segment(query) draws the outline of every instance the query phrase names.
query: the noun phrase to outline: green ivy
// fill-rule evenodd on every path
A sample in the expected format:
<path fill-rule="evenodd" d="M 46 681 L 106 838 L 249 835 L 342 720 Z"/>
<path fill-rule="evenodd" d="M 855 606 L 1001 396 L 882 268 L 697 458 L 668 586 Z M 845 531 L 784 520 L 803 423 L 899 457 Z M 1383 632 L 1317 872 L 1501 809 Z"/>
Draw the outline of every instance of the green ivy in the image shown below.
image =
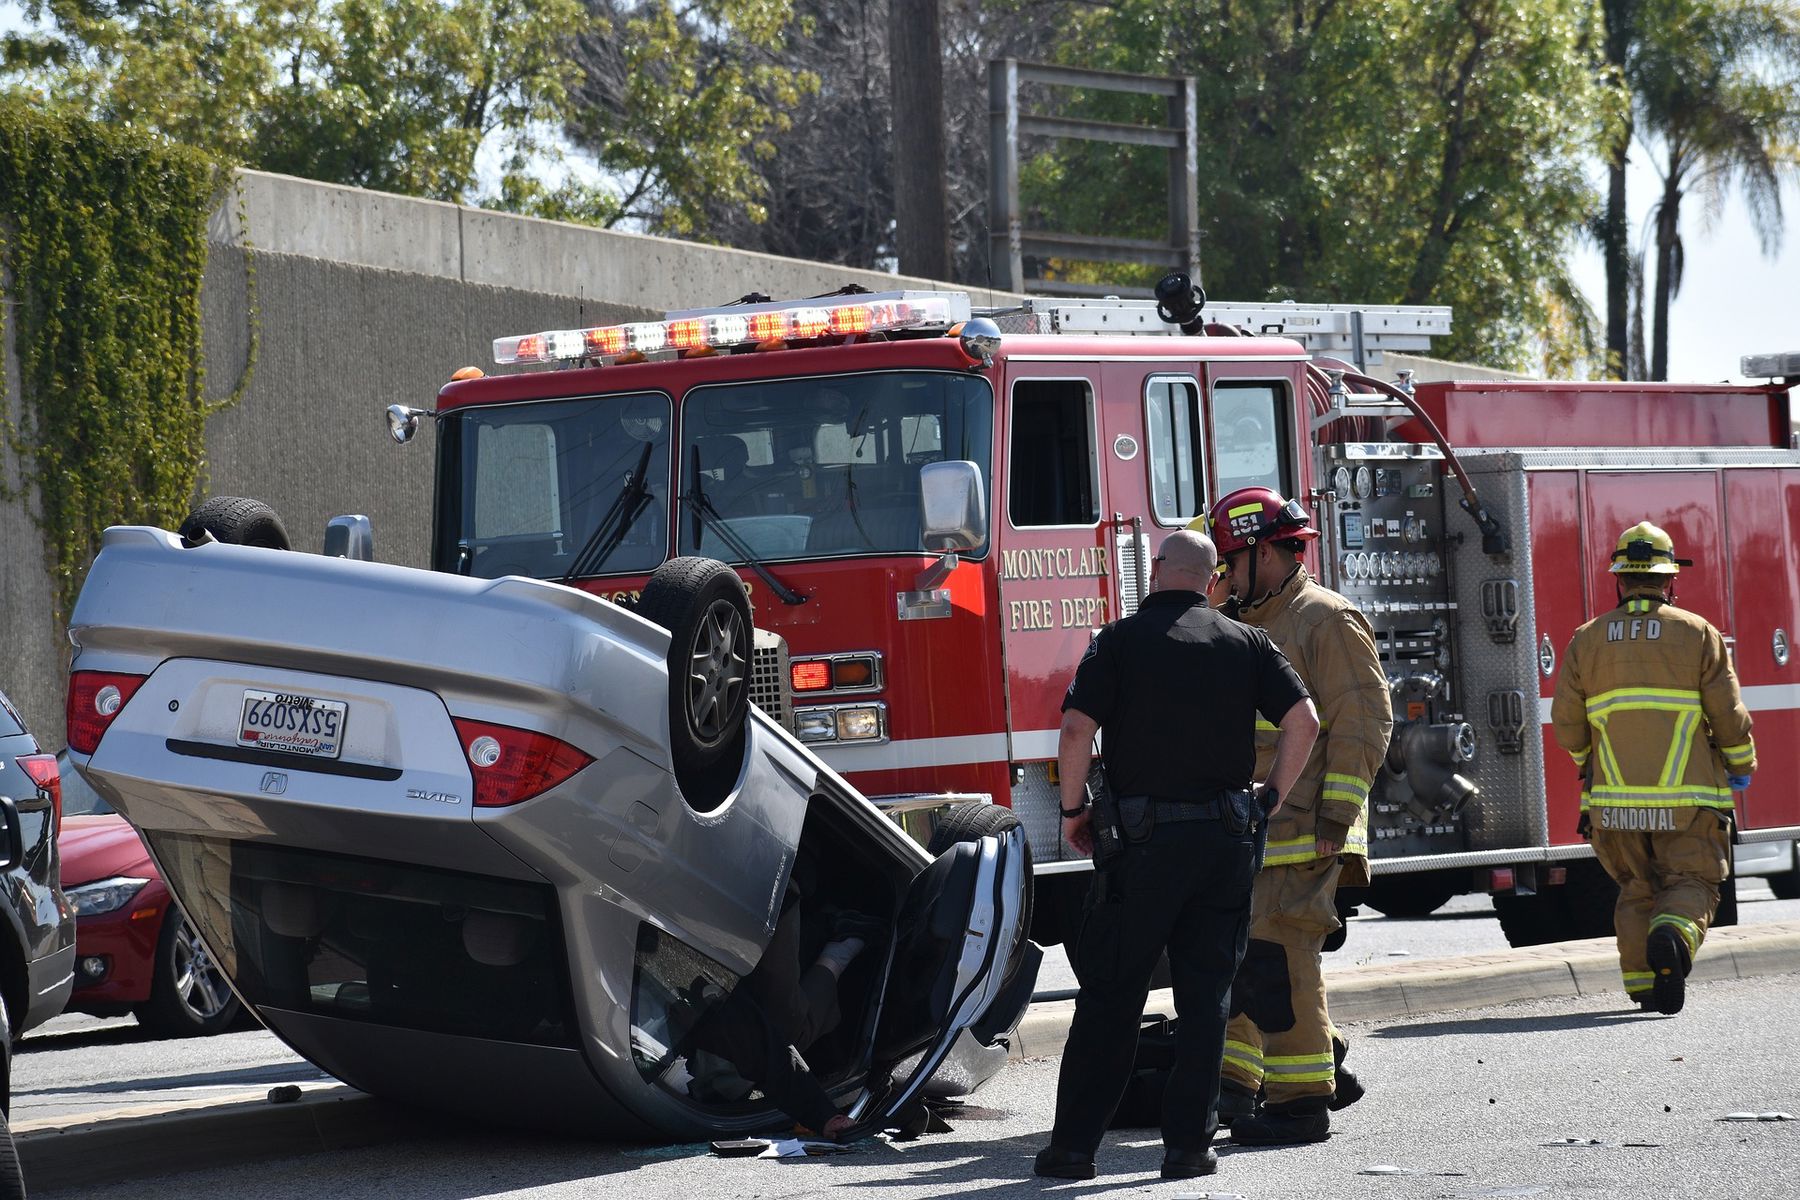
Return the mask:
<path fill-rule="evenodd" d="M 59 627 L 66 620 L 106 527 L 117 523 L 178 526 L 189 509 L 204 463 L 205 400 L 201 340 L 201 284 L 207 257 L 205 222 L 227 173 L 204 155 L 130 128 L 45 112 L 15 101 L 0 101 L 0 262 L 9 283 L 14 340 L 21 380 L 19 420 L 2 431 L 19 462 L 24 494 L 35 487 Z"/>

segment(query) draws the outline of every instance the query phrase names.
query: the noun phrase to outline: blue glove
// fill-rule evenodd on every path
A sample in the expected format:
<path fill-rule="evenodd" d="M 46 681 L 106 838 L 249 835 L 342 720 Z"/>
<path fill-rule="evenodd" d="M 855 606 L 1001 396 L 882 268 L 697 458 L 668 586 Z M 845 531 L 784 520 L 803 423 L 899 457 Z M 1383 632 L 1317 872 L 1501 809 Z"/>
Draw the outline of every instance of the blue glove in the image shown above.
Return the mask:
<path fill-rule="evenodd" d="M 1751 776 L 1745 775 L 1732 775 L 1728 777 L 1728 784 L 1731 789 L 1740 791 L 1749 788 L 1751 781 Z"/>

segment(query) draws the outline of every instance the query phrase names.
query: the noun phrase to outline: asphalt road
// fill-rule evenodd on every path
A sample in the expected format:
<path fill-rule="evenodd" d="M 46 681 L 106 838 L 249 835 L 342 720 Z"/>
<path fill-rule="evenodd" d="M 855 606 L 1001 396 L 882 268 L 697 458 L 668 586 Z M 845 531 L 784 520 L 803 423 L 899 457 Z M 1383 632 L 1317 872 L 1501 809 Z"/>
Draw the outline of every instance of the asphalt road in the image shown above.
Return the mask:
<path fill-rule="evenodd" d="M 1494 916 L 1491 898 L 1484 894 L 1457 896 L 1428 918 L 1387 918 L 1365 907 L 1351 920 L 1345 946 L 1324 958 L 1325 972 L 1389 961 L 1442 958 L 1507 950 L 1507 943 Z M 1747 877 L 1738 881 L 1739 921 L 1744 924 L 1800 920 L 1800 900 L 1776 900 L 1763 878 Z M 1047 949 L 1037 985 L 1039 994 L 1073 991 L 1077 984 L 1062 947 Z"/>
<path fill-rule="evenodd" d="M 1800 1194 L 1800 1122 L 1733 1122 L 1720 1119 L 1732 1111 L 1800 1113 L 1800 974 L 1696 985 L 1684 1013 L 1673 1019 L 1641 1015 L 1599 998 L 1536 1002 L 1411 1021 L 1352 1024 L 1353 1062 L 1370 1088 L 1369 1098 L 1339 1115 L 1329 1143 L 1278 1150 L 1225 1149 L 1220 1174 L 1205 1183 L 1212 1196 L 1382 1198 L 1678 1196 L 1789 1199 Z M 1115 1132 L 1102 1149 L 1100 1180 L 1053 1185 L 1030 1177 L 1030 1156 L 1046 1140 L 1059 1061 L 1014 1063 L 975 1098 L 980 1106 L 952 1118 L 954 1130 L 903 1147 L 876 1140 L 837 1157 L 783 1162 L 716 1158 L 702 1146 L 631 1148 L 537 1138 L 461 1124 L 440 1136 L 357 1151 L 263 1162 L 256 1169 L 206 1168 L 78 1193 L 86 1200 L 139 1200 L 160 1196 L 230 1195 L 236 1200 L 478 1200 L 569 1200 L 623 1192 L 638 1200 L 712 1200 L 725 1197 L 811 1197 L 840 1189 L 889 1200 L 960 1194 L 1087 1197 L 1111 1191 L 1177 1197 L 1203 1191 L 1193 1183 L 1163 1183 L 1155 1175 L 1161 1152 L 1153 1131 Z M 77 1192 L 32 1191 L 37 1200 L 73 1200 Z"/>
<path fill-rule="evenodd" d="M 185 1099 L 259 1098 L 277 1084 L 318 1084 L 330 1079 L 261 1029 L 201 1039 L 154 1039 L 129 1017 L 106 1020 L 67 1014 L 30 1033 L 17 1047 L 13 1071 L 13 1123 L 73 1118 L 108 1110 Z M 1325 959 L 1327 971 L 1385 961 L 1446 957 L 1506 949 L 1486 896 L 1462 896 L 1427 918 L 1395 919 L 1371 914 L 1354 918 L 1346 947 Z M 1800 901 L 1776 901 L 1763 881 L 1746 879 L 1740 886 L 1741 922 L 1800 921 Z M 1074 988 L 1075 981 L 1060 947 L 1048 950 L 1038 984 L 1040 995 Z"/>

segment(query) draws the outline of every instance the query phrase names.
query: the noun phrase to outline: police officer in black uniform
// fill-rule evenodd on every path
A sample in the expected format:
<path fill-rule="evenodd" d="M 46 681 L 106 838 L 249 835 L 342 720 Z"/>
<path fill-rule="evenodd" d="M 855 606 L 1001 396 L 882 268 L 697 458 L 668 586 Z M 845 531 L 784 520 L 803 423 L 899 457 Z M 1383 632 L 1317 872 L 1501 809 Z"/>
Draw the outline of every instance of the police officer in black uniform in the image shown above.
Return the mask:
<path fill-rule="evenodd" d="M 1166 947 L 1179 1022 L 1176 1064 L 1163 1095 L 1163 1178 L 1189 1178 L 1213 1173 L 1221 1060 L 1231 984 L 1246 945 L 1257 827 L 1299 775 L 1318 730 L 1317 712 L 1292 667 L 1262 631 L 1230 620 L 1208 606 L 1203 592 L 1217 562 L 1213 543 L 1202 534 L 1184 529 L 1166 537 L 1155 561 L 1154 589 L 1135 614 L 1103 628 L 1090 645 L 1064 700 L 1059 753 L 1064 838 L 1080 853 L 1093 854 L 1097 822 L 1085 788 L 1095 733 L 1105 728 L 1103 762 L 1116 807 L 1123 848 L 1111 864 L 1098 865 L 1080 935 L 1070 953 L 1081 988 L 1062 1064 L 1051 1144 L 1035 1157 L 1036 1175 L 1087 1180 L 1095 1175 L 1094 1156 L 1133 1068 L 1137 1035 L 1152 973 Z M 1255 720 L 1258 712 L 1282 731 L 1267 786 L 1251 796 Z"/>

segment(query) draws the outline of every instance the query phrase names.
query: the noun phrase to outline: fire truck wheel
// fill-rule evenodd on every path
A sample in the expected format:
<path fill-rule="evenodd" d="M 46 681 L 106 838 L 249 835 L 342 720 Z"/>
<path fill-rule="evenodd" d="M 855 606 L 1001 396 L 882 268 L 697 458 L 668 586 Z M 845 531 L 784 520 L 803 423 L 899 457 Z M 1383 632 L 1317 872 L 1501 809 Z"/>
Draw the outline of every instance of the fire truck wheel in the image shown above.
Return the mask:
<path fill-rule="evenodd" d="M 204 532 L 219 542 L 284 550 L 291 548 L 284 526 L 272 508 L 259 500 L 243 497 L 214 496 L 193 509 L 180 527 L 179 534 L 186 544 L 194 545 Z"/>
<path fill-rule="evenodd" d="M 1563 934 L 1563 907 L 1555 896 L 1542 894 L 1523 895 L 1513 894 L 1495 894 L 1493 900 L 1498 920 L 1509 945 L 1518 948 L 1553 943 L 1571 935 Z"/>
<path fill-rule="evenodd" d="M 671 751 L 678 768 L 705 768 L 722 758 L 736 745 L 748 709 L 752 651 L 750 610 L 742 581 L 731 568 L 716 560 L 690 556 L 671 559 L 653 573 L 642 594 L 637 613 L 671 632 L 669 656 Z"/>
<path fill-rule="evenodd" d="M 1021 827 L 1021 822 L 1009 807 L 990 803 L 972 803 L 954 806 L 936 825 L 927 846 L 928 852 L 935 858 L 957 843 L 977 841 L 984 836 L 1005 834 Z M 1024 909 L 1021 929 L 1031 930 L 1034 898 L 1034 882 L 1029 841 L 1024 839 Z M 1024 956 L 1016 952 L 1006 968 L 1005 981 L 1010 982 Z"/>
<path fill-rule="evenodd" d="M 1385 916 L 1399 918 L 1415 918 L 1427 916 L 1440 908 L 1454 896 L 1467 890 L 1468 873 L 1464 871 L 1430 871 L 1376 877 L 1369 888 L 1366 903 Z"/>
<path fill-rule="evenodd" d="M 1776 898 L 1788 900 L 1800 899 L 1800 868 L 1766 876 L 1768 884 Z"/>
<path fill-rule="evenodd" d="M 1564 929 L 1556 940 L 1614 937 L 1614 911 L 1618 902 L 1619 888 L 1596 859 L 1580 859 L 1569 862 L 1566 882 L 1561 889 L 1551 889 L 1561 892 L 1564 908 Z"/>

